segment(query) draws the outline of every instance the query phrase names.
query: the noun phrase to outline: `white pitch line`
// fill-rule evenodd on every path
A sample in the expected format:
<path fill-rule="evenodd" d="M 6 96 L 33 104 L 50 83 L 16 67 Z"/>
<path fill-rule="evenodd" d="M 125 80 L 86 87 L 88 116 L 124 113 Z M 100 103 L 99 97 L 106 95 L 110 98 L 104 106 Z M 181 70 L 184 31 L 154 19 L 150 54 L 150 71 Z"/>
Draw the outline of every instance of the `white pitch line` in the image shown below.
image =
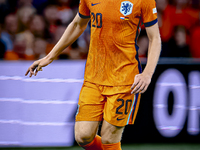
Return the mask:
<path fill-rule="evenodd" d="M 194 89 L 200 89 L 200 86 L 194 85 L 189 85 L 189 88 Z"/>
<path fill-rule="evenodd" d="M 64 101 L 52 100 L 27 100 L 19 98 L 0 98 L 0 102 L 15 102 L 26 103 L 33 104 L 37 103 L 42 104 L 76 104 L 78 103 L 77 100 L 68 100 Z"/>
<path fill-rule="evenodd" d="M 21 125 L 36 126 L 72 126 L 76 123 L 72 122 L 29 122 L 18 120 L 0 120 L 0 123 L 5 124 L 16 124 Z"/>
<path fill-rule="evenodd" d="M 20 145 L 22 143 L 15 141 L 17 142 L 13 141 L 0 141 L 0 145 L 6 145 L 4 146 L 11 145 Z"/>
<path fill-rule="evenodd" d="M 170 82 L 172 83 L 168 82 L 170 83 L 166 82 L 162 82 L 164 83 L 158 83 L 155 85 L 164 86 L 182 86 L 187 84 L 181 83 L 176 83 Z"/>
<path fill-rule="evenodd" d="M 12 80 L 16 81 L 31 82 L 43 82 L 58 83 L 83 83 L 84 79 L 70 79 L 54 78 L 51 79 L 47 78 L 26 78 L 18 76 L 0 76 L 0 80 Z"/>

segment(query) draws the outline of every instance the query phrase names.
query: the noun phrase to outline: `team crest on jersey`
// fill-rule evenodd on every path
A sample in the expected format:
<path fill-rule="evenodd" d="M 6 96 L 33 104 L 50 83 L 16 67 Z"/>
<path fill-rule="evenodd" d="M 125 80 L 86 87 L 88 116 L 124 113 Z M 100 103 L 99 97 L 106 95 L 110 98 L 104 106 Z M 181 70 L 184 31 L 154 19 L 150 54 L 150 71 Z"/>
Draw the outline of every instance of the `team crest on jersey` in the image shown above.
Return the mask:
<path fill-rule="evenodd" d="M 131 2 L 127 1 L 123 1 L 121 4 L 120 11 L 124 16 L 130 15 L 132 12 L 133 8 L 133 4 Z"/>

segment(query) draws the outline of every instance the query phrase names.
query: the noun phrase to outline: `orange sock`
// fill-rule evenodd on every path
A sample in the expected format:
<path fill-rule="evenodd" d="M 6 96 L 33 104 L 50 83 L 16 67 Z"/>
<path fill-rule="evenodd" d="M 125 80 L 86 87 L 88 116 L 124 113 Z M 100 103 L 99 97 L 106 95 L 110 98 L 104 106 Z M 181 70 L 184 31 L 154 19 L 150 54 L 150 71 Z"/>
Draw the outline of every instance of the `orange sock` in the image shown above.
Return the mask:
<path fill-rule="evenodd" d="M 103 150 L 102 142 L 101 141 L 101 137 L 97 135 L 96 136 L 92 142 L 84 146 L 80 146 L 82 147 L 86 150 Z"/>
<path fill-rule="evenodd" d="M 117 142 L 119 143 L 109 144 L 103 144 L 103 150 L 122 150 L 121 147 L 121 142 Z"/>

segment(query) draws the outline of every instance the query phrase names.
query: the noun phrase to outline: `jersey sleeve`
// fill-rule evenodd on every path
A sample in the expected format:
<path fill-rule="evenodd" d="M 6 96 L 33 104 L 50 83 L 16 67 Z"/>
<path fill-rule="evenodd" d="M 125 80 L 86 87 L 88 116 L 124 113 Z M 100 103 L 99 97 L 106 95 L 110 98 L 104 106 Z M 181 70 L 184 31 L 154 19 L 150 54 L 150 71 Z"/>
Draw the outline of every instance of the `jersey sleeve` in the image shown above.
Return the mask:
<path fill-rule="evenodd" d="M 158 22 L 157 17 L 157 13 L 156 4 L 155 0 L 143 0 L 142 3 L 142 19 L 143 23 L 145 26 L 146 27 L 152 26 L 153 25 L 157 23 Z"/>
<path fill-rule="evenodd" d="M 81 18 L 85 18 L 86 20 L 86 18 L 90 18 L 90 11 L 88 7 L 87 8 L 86 0 L 80 0 L 79 9 L 79 15 Z"/>

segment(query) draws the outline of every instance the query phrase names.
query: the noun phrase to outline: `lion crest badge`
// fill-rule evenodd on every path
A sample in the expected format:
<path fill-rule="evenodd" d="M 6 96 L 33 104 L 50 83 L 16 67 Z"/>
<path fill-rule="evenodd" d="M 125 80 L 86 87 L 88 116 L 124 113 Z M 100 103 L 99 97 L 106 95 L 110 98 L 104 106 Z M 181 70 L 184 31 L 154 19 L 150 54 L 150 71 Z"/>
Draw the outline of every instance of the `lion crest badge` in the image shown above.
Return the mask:
<path fill-rule="evenodd" d="M 127 1 L 123 1 L 121 4 L 120 11 L 124 16 L 130 15 L 132 12 L 133 8 L 133 4 L 131 2 Z"/>

